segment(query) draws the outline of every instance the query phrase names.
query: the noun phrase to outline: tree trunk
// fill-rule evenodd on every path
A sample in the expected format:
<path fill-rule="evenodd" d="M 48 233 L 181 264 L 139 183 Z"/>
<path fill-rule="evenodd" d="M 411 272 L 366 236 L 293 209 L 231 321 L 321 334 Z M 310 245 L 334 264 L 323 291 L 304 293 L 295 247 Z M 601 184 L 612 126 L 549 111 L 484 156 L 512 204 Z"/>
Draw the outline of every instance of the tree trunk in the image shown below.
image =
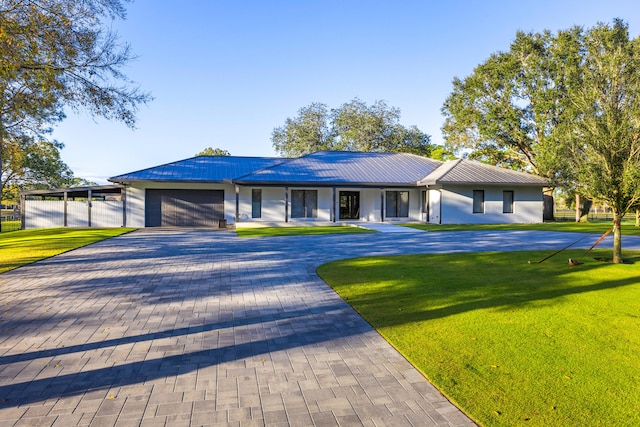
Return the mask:
<path fill-rule="evenodd" d="M 616 212 L 614 212 L 613 229 L 614 236 L 613 249 L 613 263 L 618 264 L 623 263 L 622 256 L 621 233 L 621 216 Z"/>
<path fill-rule="evenodd" d="M 585 197 L 581 197 L 577 192 L 576 194 L 576 222 L 588 222 L 589 220 L 588 215 L 593 204 L 593 201 Z"/>
<path fill-rule="evenodd" d="M 636 208 L 635 211 L 635 227 L 640 227 L 640 208 Z"/>

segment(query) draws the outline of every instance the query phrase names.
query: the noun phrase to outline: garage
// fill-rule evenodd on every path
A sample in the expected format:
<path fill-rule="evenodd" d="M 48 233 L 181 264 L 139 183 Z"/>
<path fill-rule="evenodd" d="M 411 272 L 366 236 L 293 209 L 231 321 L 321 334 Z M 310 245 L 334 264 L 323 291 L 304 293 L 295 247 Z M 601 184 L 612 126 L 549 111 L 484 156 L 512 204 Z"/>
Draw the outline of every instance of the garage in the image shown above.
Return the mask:
<path fill-rule="evenodd" d="M 195 190 L 173 189 L 147 189 L 145 200 L 145 223 L 147 227 L 166 226 L 218 227 L 220 219 L 224 219 L 224 190 Z"/>

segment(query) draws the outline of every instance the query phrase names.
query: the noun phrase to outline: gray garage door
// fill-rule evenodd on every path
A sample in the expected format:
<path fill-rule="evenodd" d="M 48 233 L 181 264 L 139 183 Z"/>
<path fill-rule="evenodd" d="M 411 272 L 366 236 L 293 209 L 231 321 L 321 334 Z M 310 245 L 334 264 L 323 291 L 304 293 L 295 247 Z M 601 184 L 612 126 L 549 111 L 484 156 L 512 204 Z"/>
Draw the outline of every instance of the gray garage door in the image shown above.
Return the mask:
<path fill-rule="evenodd" d="M 178 190 L 156 189 L 146 189 L 145 223 L 147 227 L 160 226 L 218 226 L 218 220 L 224 218 L 224 190 Z"/>

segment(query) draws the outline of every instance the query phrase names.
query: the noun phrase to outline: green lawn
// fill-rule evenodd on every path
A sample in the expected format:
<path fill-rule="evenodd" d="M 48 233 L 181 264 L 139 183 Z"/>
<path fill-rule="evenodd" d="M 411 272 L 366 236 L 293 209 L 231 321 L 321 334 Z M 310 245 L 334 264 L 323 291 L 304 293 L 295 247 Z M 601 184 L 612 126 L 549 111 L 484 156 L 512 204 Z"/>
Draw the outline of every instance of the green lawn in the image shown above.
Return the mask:
<path fill-rule="evenodd" d="M 46 258 L 106 239 L 132 231 L 132 228 L 114 228 L 104 229 L 94 228 L 88 229 L 66 228 L 23 230 L 0 234 L 0 273 Z"/>
<path fill-rule="evenodd" d="M 628 426 L 640 424 L 640 253 L 625 253 L 633 264 L 615 265 L 597 261 L 593 258 L 610 256 L 609 251 L 598 251 L 585 258 L 583 250 L 572 250 L 538 264 L 550 252 L 476 253 L 362 258 L 333 262 L 320 267 L 317 272 L 326 281 L 448 397 L 474 419 L 486 426 L 606 426 Z M 571 268 L 566 262 L 569 256 L 584 263 Z"/>
<path fill-rule="evenodd" d="M 283 236 L 304 235 L 331 234 L 360 233 L 374 232 L 376 231 L 350 226 L 294 226 L 290 227 L 258 227 L 242 228 L 236 229 L 238 236 L 244 238 L 267 237 Z"/>
<path fill-rule="evenodd" d="M 548 222 L 537 224 L 470 224 L 458 225 L 454 224 L 450 225 L 428 224 L 401 224 L 408 227 L 429 231 L 458 231 L 481 230 L 530 230 L 547 231 L 572 232 L 602 234 L 606 231 L 612 228 L 612 222 L 599 221 L 597 222 L 582 223 L 570 222 Z M 635 221 L 624 221 L 621 228 L 623 235 L 631 235 L 640 236 L 640 227 L 634 227 Z"/>
<path fill-rule="evenodd" d="M 20 221 L 16 221 L 12 220 L 13 221 L 2 221 L 2 228 L 1 232 L 7 232 L 19 230 L 21 225 Z"/>

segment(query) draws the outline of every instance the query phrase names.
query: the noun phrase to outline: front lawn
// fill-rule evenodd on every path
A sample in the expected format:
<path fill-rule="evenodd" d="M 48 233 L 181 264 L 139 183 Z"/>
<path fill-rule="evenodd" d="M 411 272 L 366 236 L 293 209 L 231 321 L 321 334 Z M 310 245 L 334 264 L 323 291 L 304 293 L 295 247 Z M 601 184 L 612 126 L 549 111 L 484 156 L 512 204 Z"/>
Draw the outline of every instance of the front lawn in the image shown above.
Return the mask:
<path fill-rule="evenodd" d="M 376 231 L 350 226 L 341 226 L 303 226 L 281 227 L 249 227 L 236 229 L 238 236 L 244 238 L 267 237 L 283 236 L 302 235 L 333 234 L 360 233 L 374 232 Z"/>
<path fill-rule="evenodd" d="M 482 230 L 525 230 L 544 231 L 573 232 L 602 234 L 612 228 L 612 222 L 599 221 L 597 222 L 582 223 L 570 222 L 548 222 L 536 224 L 455 224 L 448 225 L 444 224 L 401 224 L 405 226 L 426 231 L 459 231 Z M 635 221 L 623 221 L 621 229 L 623 235 L 631 235 L 640 236 L 640 227 L 634 227 Z"/>
<path fill-rule="evenodd" d="M 338 261 L 321 266 L 317 272 L 326 281 L 448 397 L 474 419 L 486 426 L 640 425 L 640 274 L 640 253 L 624 253 L 635 264 L 615 265 L 597 261 L 593 257 L 608 257 L 611 251 L 597 251 L 585 258 L 583 250 L 571 250 L 538 264 L 550 252 L 474 253 L 363 258 Z M 584 263 L 571 268 L 567 262 L 569 256 Z"/>
<path fill-rule="evenodd" d="M 107 229 L 91 228 L 57 228 L 51 229 L 22 230 L 0 234 L 0 273 L 46 258 L 106 239 L 132 231 L 132 228 L 111 228 Z"/>

